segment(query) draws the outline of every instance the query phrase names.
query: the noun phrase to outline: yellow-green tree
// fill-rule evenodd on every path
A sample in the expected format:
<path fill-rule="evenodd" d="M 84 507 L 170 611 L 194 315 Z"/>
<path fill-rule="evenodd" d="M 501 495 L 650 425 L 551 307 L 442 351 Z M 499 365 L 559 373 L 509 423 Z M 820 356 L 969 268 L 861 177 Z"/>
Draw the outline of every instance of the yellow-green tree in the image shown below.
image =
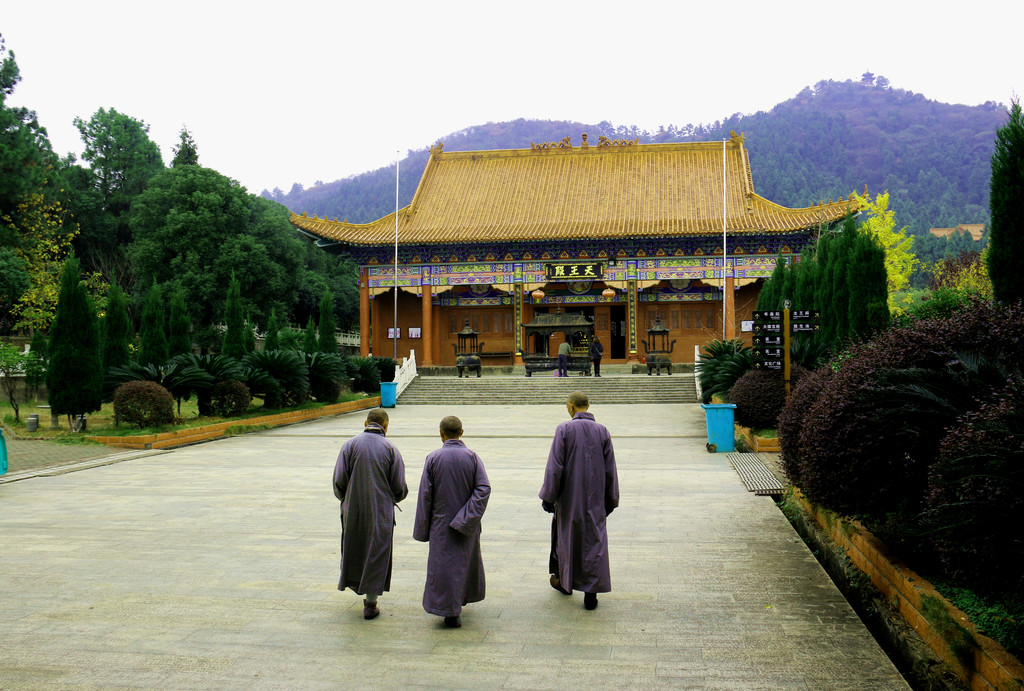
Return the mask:
<path fill-rule="evenodd" d="M 919 262 L 913 250 L 913 237 L 907 234 L 907 226 L 897 229 L 893 210 L 889 210 L 889 194 L 887 192 L 876 195 L 873 201 L 867 193 L 854 196 L 866 213 L 866 217 L 861 224 L 861 230 L 868 233 L 877 240 L 885 252 L 885 263 L 888 285 L 888 306 L 891 313 L 897 309 L 896 295 L 907 287 L 911 275 Z"/>

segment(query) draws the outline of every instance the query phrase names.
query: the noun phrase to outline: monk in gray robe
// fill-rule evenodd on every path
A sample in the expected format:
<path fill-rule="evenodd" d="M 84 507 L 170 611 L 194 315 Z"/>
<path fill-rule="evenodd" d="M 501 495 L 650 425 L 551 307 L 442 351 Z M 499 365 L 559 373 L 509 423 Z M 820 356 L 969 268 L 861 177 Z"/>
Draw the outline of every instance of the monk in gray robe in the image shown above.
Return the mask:
<path fill-rule="evenodd" d="M 444 617 L 444 625 L 455 629 L 461 626 L 461 613 L 463 605 L 483 600 L 485 595 L 485 578 L 480 545 L 481 522 L 490 494 L 489 481 L 481 458 L 461 441 L 463 427 L 459 417 L 447 416 L 440 422 L 440 434 L 443 446 L 426 457 L 418 494 L 418 502 L 413 536 L 416 540 L 430 543 L 423 606 L 428 613 Z"/>
<path fill-rule="evenodd" d="M 364 423 L 364 431 L 349 440 L 342 447 L 335 466 L 333 485 L 335 495 L 341 502 L 341 573 L 338 590 L 349 588 L 364 597 L 364 618 L 369 620 L 379 615 L 377 597 L 390 588 L 395 506 L 408 495 L 403 459 L 397 448 L 385 438 L 389 422 L 387 412 L 378 408 L 370 411 Z"/>
<path fill-rule="evenodd" d="M 595 421 L 594 415 L 588 412 L 589 400 L 584 392 L 576 391 L 569 395 L 567 409 L 572 419 L 557 426 L 548 459 L 543 484 L 539 495 L 544 509 L 554 514 L 552 526 L 552 548 L 549 561 L 550 585 L 561 593 L 570 595 L 574 589 L 584 591 L 584 607 L 590 611 L 598 606 L 597 593 L 610 592 L 611 587 L 606 518 L 618 506 L 619 494 L 616 466 L 611 438 L 607 429 Z"/>

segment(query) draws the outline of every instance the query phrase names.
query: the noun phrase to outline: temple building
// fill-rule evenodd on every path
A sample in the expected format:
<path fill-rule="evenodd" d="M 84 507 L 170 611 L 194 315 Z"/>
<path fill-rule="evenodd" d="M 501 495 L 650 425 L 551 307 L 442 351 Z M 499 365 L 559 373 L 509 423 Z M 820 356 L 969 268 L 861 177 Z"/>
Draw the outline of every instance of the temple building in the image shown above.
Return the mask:
<path fill-rule="evenodd" d="M 359 265 L 361 353 L 404 357 L 413 349 L 420 365 L 453 365 L 457 349 L 457 334 L 468 327 L 479 336 L 486 365 L 520 361 L 523 353 L 547 352 L 547 343 L 526 343 L 523 326 L 542 313 L 578 313 L 591 320 L 604 345 L 604 363 L 640 361 L 646 331 L 657 323 L 670 331 L 676 362 L 692 361 L 694 347 L 715 338 L 742 336 L 742 323 L 751 318 L 762 280 L 769 276 L 779 256 L 794 257 L 821 232 L 833 227 L 858 206 L 852 198 L 799 209 L 785 208 L 755 194 L 744 136 L 733 133 L 730 141 L 641 145 L 634 140 L 563 141 L 530 145 L 530 149 L 448 152 L 435 145 L 411 204 L 377 221 L 358 224 L 292 214 L 291 223 L 328 252 L 348 255 Z"/>

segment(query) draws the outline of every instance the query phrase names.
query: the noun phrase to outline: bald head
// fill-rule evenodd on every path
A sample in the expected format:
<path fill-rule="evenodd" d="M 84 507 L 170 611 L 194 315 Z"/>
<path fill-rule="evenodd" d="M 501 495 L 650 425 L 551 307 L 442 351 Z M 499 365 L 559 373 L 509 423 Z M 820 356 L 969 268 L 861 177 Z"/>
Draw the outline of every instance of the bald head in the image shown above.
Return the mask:
<path fill-rule="evenodd" d="M 463 433 L 463 428 L 461 420 L 455 416 L 447 416 L 440 421 L 440 432 L 442 439 L 446 440 L 451 439 L 459 439 Z"/>
<path fill-rule="evenodd" d="M 574 391 L 568 395 L 567 404 L 571 405 L 578 410 L 586 410 L 589 406 L 589 400 L 587 395 L 581 391 Z"/>
<path fill-rule="evenodd" d="M 364 424 L 377 424 L 386 429 L 389 421 L 389 417 L 386 411 L 381 408 L 376 408 L 369 411 L 366 420 Z"/>

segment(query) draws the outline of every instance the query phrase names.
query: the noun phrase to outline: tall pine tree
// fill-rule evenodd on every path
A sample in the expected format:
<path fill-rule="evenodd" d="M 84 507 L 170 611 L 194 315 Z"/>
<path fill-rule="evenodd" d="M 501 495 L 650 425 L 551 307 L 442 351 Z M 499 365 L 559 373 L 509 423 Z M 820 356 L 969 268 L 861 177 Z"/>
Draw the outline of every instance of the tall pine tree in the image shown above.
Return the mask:
<path fill-rule="evenodd" d="M 276 316 L 276 312 L 273 308 L 268 320 L 264 346 L 264 351 L 280 350 L 280 341 L 278 320 Z"/>
<path fill-rule="evenodd" d="M 305 331 L 303 341 L 303 351 L 308 354 L 311 354 L 319 351 L 319 346 L 317 336 L 316 327 L 312 317 L 309 317 Z"/>
<path fill-rule="evenodd" d="M 138 362 L 143 365 L 153 365 L 157 367 L 163 367 L 168 359 L 168 342 L 165 323 L 166 316 L 162 291 L 159 285 L 153 285 L 146 294 L 140 328 L 140 347 L 138 357 Z"/>
<path fill-rule="evenodd" d="M 329 289 L 323 295 L 319 306 L 320 310 L 319 317 L 319 340 L 318 344 L 320 352 L 337 354 L 337 342 L 335 334 L 336 328 L 336 321 L 334 311 L 334 300 L 333 295 Z"/>
<path fill-rule="evenodd" d="M 848 333 L 850 338 L 856 340 L 867 340 L 876 333 L 888 327 L 890 320 L 890 314 L 888 306 L 888 281 L 885 260 L 885 252 L 875 237 L 862 230 L 858 230 L 853 239 L 850 260 L 846 270 L 846 280 L 849 297 L 847 312 Z"/>
<path fill-rule="evenodd" d="M 191 322 L 186 302 L 185 291 L 180 289 L 175 292 L 170 305 L 168 352 L 170 357 L 182 354 L 193 354 L 193 347 L 191 333 Z"/>
<path fill-rule="evenodd" d="M 51 327 L 49 349 L 49 361 L 46 378 L 49 403 L 54 414 L 67 415 L 71 424 L 73 417 L 100 410 L 102 403 L 102 365 L 98 324 L 94 306 L 80 280 L 80 266 L 77 257 L 67 259 L 62 270 L 56 314 Z"/>
<path fill-rule="evenodd" d="M 240 360 L 245 356 L 243 313 L 241 298 L 240 283 L 232 272 L 226 298 L 225 315 L 226 330 L 222 346 L 221 353 Z"/>
<path fill-rule="evenodd" d="M 123 292 L 116 283 L 111 283 L 108 293 L 106 314 L 102 323 L 102 355 L 103 371 L 106 372 L 111 367 L 120 367 L 128 364 L 130 357 L 129 343 L 132 339 L 132 325 L 128 314 L 126 300 Z"/>
<path fill-rule="evenodd" d="M 1019 100 L 1013 100 L 1010 110 L 1008 123 L 997 130 L 990 185 L 990 202 L 991 226 L 989 239 L 988 268 L 995 298 L 1004 302 L 1015 302 L 1024 298 L 1024 273 L 1019 266 L 1024 257 L 1024 118 Z"/>

